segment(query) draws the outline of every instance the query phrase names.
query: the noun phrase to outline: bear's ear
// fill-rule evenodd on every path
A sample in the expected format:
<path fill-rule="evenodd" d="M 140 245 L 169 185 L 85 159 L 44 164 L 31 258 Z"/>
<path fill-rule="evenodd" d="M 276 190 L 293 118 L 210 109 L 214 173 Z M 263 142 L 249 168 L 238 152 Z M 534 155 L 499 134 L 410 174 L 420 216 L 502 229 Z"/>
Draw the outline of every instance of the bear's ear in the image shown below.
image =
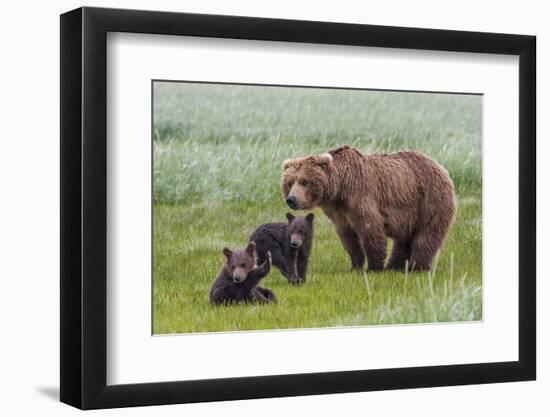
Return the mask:
<path fill-rule="evenodd" d="M 306 220 L 310 223 L 312 223 L 314 219 L 315 216 L 314 213 L 310 213 L 306 216 Z"/>
<path fill-rule="evenodd" d="M 227 257 L 225 258 L 230 259 L 233 254 L 233 250 L 232 252 L 229 248 L 225 247 L 223 249 L 223 254 Z"/>
<path fill-rule="evenodd" d="M 331 154 L 330 153 L 326 153 L 322 154 L 313 156 L 313 161 L 319 165 L 326 165 L 330 164 L 333 160 L 333 158 Z"/>
<path fill-rule="evenodd" d="M 294 215 L 290 213 L 286 213 L 286 216 L 289 223 L 291 223 L 295 218 L 295 216 Z"/>
<path fill-rule="evenodd" d="M 287 170 L 293 163 L 294 160 L 290 159 L 287 159 L 283 161 L 282 165 L 283 171 Z"/>
<path fill-rule="evenodd" d="M 253 257 L 254 257 L 256 246 L 254 241 L 250 241 L 248 245 L 245 250 L 247 254 L 248 254 Z"/>

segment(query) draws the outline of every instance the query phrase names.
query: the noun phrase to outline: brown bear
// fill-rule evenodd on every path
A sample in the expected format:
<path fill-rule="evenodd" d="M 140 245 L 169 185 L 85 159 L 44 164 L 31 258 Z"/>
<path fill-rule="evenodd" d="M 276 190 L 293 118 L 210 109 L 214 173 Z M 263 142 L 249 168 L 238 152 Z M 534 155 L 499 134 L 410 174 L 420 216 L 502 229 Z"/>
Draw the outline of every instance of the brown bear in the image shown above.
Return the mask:
<path fill-rule="evenodd" d="M 307 268 L 308 262 L 312 247 L 314 214 L 310 213 L 304 217 L 295 217 L 290 213 L 286 213 L 288 223 L 273 223 L 263 224 L 254 231 L 249 240 L 255 242 L 258 260 L 261 264 L 265 259 L 266 253 L 271 252 L 273 263 L 290 283 L 302 283 L 306 281 Z"/>
<path fill-rule="evenodd" d="M 432 159 L 420 152 L 414 151 L 404 151 L 395 153 L 366 155 L 352 147 L 344 146 L 322 154 L 287 160 L 283 164 L 281 187 L 288 206 L 293 209 L 311 209 L 319 206 L 334 224 L 338 235 L 351 259 L 352 268 L 361 270 L 367 260 L 369 271 L 383 270 L 386 256 L 387 236 L 394 240 L 392 253 L 386 265 L 387 269 L 404 270 L 407 265 L 411 269 L 425 271 L 430 269 L 434 258 L 444 242 L 456 215 L 456 201 L 453 182 L 444 168 Z"/>
<path fill-rule="evenodd" d="M 241 250 L 233 251 L 227 248 L 223 248 L 223 253 L 226 257 L 226 261 L 220 273 L 214 282 L 210 292 L 210 300 L 213 305 L 256 301 L 265 303 L 272 302 L 276 300 L 274 293 L 269 289 L 258 286 L 260 281 L 269 274 L 272 262 L 271 257 L 271 253 L 267 252 L 265 261 L 257 267 L 255 246 L 254 242 L 250 242 L 245 250 Z"/>

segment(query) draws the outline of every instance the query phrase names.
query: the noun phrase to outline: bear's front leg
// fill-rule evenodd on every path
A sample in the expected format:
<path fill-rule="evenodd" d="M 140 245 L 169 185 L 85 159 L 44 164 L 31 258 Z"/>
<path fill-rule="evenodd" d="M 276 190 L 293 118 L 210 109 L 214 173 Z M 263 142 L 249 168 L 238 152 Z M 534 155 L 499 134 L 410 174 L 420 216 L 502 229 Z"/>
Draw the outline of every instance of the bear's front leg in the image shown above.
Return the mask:
<path fill-rule="evenodd" d="M 237 287 L 240 294 L 243 298 L 250 297 L 253 290 L 263 278 L 269 274 L 272 264 L 272 256 L 270 250 L 266 254 L 266 259 L 263 264 L 256 268 L 251 271 L 243 282 L 235 285 Z"/>
<path fill-rule="evenodd" d="M 272 257 L 273 263 L 280 271 L 285 278 L 291 283 L 295 282 L 299 279 L 296 275 L 294 260 L 292 257 L 291 262 L 287 261 L 287 258 L 282 251 L 278 249 L 274 249 L 272 253 Z"/>
<path fill-rule="evenodd" d="M 275 302 L 276 300 L 275 294 L 269 289 L 258 286 L 253 289 L 252 295 L 255 300 L 259 302 L 264 303 Z"/>
<path fill-rule="evenodd" d="M 296 261 L 297 277 L 303 282 L 307 281 L 306 280 L 308 261 L 309 254 L 307 250 L 302 250 L 297 253 L 299 254 L 298 255 Z"/>
<path fill-rule="evenodd" d="M 365 220 L 356 226 L 356 231 L 361 240 L 362 245 L 367 259 L 368 267 L 368 271 L 380 271 L 384 269 L 384 263 L 386 255 L 387 237 L 384 231 L 383 223 Z"/>
<path fill-rule="evenodd" d="M 363 248 L 362 248 L 360 239 L 358 235 L 343 212 L 343 209 L 339 208 L 336 209 L 328 207 L 323 207 L 324 212 L 334 225 L 339 238 L 350 258 L 352 270 L 362 271 L 365 263 L 365 257 Z"/>
<path fill-rule="evenodd" d="M 266 258 L 262 264 L 255 269 L 250 272 L 248 277 L 246 281 L 250 280 L 253 281 L 257 281 L 256 284 L 262 279 L 269 274 L 272 264 L 272 256 L 271 251 L 267 251 Z"/>
<path fill-rule="evenodd" d="M 354 271 L 362 271 L 365 263 L 365 257 L 364 253 L 358 234 L 354 230 L 352 226 L 348 224 L 336 224 L 336 230 L 338 235 L 345 249 L 350 257 L 351 263 L 351 269 Z"/>

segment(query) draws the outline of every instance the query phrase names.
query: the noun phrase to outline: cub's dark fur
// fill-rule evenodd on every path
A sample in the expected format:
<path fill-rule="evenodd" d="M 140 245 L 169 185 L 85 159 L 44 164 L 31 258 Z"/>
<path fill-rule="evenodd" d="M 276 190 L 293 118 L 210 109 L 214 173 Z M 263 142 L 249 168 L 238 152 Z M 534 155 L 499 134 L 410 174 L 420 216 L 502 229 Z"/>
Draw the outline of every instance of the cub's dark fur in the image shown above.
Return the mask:
<path fill-rule="evenodd" d="M 256 243 L 256 249 L 259 262 L 264 262 L 267 251 L 271 251 L 272 256 L 273 265 L 277 267 L 289 282 L 294 283 L 298 283 L 305 282 L 306 278 L 308 259 L 311 252 L 313 236 L 313 226 L 314 214 L 310 213 L 305 217 L 295 217 L 290 213 L 286 213 L 288 223 L 271 223 L 262 225 L 251 235 L 250 240 Z"/>
<path fill-rule="evenodd" d="M 268 252 L 263 263 L 259 266 L 256 265 L 256 259 L 255 246 L 254 242 L 250 242 L 245 250 L 241 250 L 233 251 L 227 248 L 223 248 L 223 253 L 226 257 L 226 261 L 219 275 L 213 284 L 210 293 L 210 300 L 212 304 L 227 304 L 237 302 L 249 302 L 253 301 L 266 302 L 271 302 L 275 301 L 275 294 L 270 290 L 257 285 L 263 278 L 269 274 L 271 267 L 271 254 Z"/>

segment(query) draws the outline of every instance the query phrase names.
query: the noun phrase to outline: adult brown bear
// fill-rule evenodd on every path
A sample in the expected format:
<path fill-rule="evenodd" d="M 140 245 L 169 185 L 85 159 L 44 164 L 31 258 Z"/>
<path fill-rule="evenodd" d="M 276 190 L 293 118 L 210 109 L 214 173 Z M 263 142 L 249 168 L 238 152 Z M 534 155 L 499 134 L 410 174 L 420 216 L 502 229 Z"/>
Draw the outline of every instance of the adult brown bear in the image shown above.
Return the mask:
<path fill-rule="evenodd" d="M 333 223 L 344 247 L 350 256 L 353 269 L 362 269 L 367 259 L 369 271 L 382 270 L 386 256 L 387 236 L 394 240 L 392 253 L 386 265 L 387 269 L 405 270 L 407 262 L 410 269 L 429 270 L 438 251 L 442 247 L 456 214 L 456 201 L 453 182 L 444 168 L 426 155 L 416 151 L 406 151 L 388 154 L 365 155 L 353 147 L 344 146 L 325 153 L 284 161 L 281 187 L 287 203 L 291 209 L 309 209 L 320 207 Z"/>

